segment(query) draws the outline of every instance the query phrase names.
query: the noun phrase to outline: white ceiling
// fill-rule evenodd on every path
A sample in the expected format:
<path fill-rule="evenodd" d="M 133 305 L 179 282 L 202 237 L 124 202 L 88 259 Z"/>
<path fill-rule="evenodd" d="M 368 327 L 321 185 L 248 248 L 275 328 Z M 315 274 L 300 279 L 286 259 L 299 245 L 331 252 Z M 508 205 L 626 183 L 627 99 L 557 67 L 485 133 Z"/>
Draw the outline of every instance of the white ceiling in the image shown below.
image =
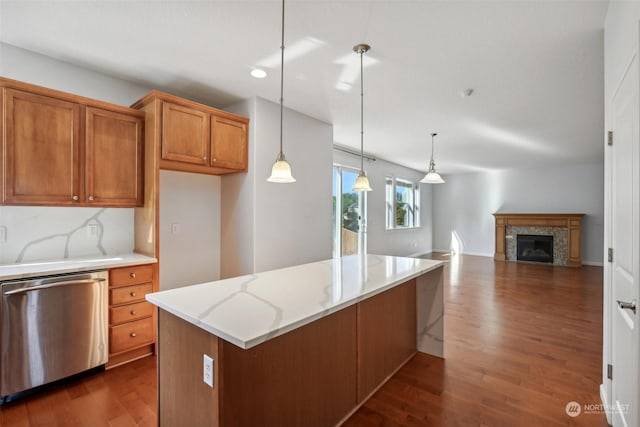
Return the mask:
<path fill-rule="evenodd" d="M 333 124 L 335 143 L 359 148 L 359 58 L 351 47 L 364 41 L 373 47 L 365 57 L 365 152 L 420 170 L 427 169 L 431 131 L 440 132 L 436 142 L 437 169 L 443 174 L 529 166 L 589 162 L 603 158 L 603 27 L 608 1 L 368 1 L 288 0 L 286 5 L 285 106 Z M 0 41 L 116 76 L 222 106 L 256 95 L 278 103 L 279 94 L 280 1 L 14 1 L 0 0 Z M 259 64 L 269 72 L 268 78 L 257 80 L 248 72 Z M 464 98 L 459 93 L 473 87 L 474 95 Z"/>

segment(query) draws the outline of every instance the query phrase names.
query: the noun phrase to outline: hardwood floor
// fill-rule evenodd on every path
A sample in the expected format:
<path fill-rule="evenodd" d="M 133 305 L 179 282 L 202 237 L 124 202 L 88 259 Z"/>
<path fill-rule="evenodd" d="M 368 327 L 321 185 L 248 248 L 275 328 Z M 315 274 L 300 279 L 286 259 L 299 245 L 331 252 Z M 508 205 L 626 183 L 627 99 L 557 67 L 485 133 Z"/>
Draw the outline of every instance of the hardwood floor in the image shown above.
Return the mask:
<path fill-rule="evenodd" d="M 573 419 L 566 414 L 565 405 L 573 400 L 582 405 L 600 403 L 598 389 L 600 382 L 602 339 L 602 269 L 598 267 L 566 268 L 541 265 L 494 262 L 491 258 L 461 256 L 451 258 L 445 269 L 445 360 L 418 353 L 346 422 L 345 426 L 481 426 L 501 427 L 566 426 L 607 426 L 604 414 L 581 414 Z M 154 358 L 149 357 L 57 388 L 53 390 L 0 407 L 0 426 L 127 426 L 156 424 L 156 383 Z"/>
<path fill-rule="evenodd" d="M 0 427 L 57 426 L 97 426 L 157 426 L 156 362 L 154 357 L 147 357 L 137 361 L 63 385 L 57 386 L 50 390 L 3 405 L 0 409 Z"/>
<path fill-rule="evenodd" d="M 445 270 L 445 360 L 419 353 L 415 356 L 349 419 L 343 426 L 523 426 L 607 426 L 604 414 L 581 414 L 574 418 L 568 416 L 565 409 L 568 402 L 575 401 L 582 405 L 600 403 L 599 386 L 601 379 L 602 325 L 602 267 L 569 268 L 530 264 L 497 262 L 485 257 L 461 256 L 451 258 Z"/>

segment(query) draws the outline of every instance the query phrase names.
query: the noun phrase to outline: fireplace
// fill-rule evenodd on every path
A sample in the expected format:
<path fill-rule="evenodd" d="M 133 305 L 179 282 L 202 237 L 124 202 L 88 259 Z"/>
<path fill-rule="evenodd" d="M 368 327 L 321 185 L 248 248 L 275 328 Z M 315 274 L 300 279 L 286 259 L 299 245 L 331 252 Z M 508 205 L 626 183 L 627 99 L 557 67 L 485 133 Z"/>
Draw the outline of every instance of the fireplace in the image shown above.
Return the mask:
<path fill-rule="evenodd" d="M 549 235 L 537 235 L 517 234 L 517 260 L 538 262 L 545 263 L 553 263 L 554 259 L 553 254 L 553 236 Z"/>
<path fill-rule="evenodd" d="M 552 264 L 561 266 L 580 267 L 582 263 L 581 258 L 581 224 L 584 214 L 576 213 L 494 213 L 495 221 L 495 247 L 494 260 L 499 261 L 515 261 L 519 260 L 516 236 L 522 235 L 553 236 L 553 245 Z"/>

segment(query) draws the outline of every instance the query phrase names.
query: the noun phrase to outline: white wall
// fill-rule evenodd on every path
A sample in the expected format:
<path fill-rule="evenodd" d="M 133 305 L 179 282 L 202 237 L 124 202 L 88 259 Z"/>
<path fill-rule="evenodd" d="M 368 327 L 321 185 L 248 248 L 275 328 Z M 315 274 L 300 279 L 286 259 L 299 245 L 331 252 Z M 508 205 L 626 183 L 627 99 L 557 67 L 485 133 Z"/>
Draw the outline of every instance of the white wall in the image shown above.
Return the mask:
<path fill-rule="evenodd" d="M 279 150 L 279 105 L 260 98 L 256 98 L 230 106 L 227 110 L 250 117 L 249 171 L 246 175 L 226 176 L 222 177 L 222 277 L 227 277 L 327 259 L 331 257 L 331 214 L 332 146 L 333 126 L 285 108 L 284 121 L 284 151 L 297 181 L 293 184 L 273 184 L 266 181 Z"/>
<path fill-rule="evenodd" d="M 9 78 L 45 87 L 124 106 L 128 106 L 149 92 L 152 88 L 108 76 L 104 74 L 80 67 L 4 43 L 0 43 L 0 75 Z"/>
<path fill-rule="evenodd" d="M 640 11 L 640 2 L 624 1 L 610 1 L 605 23 L 604 51 L 605 85 L 604 91 L 605 113 L 605 128 L 610 129 L 610 103 L 615 90 L 622 77 L 625 70 L 631 59 L 633 53 L 638 51 Z M 603 282 L 604 290 L 603 313 L 603 364 L 601 393 L 604 403 L 612 404 L 612 397 L 611 380 L 607 379 L 607 364 L 611 363 L 611 294 L 609 264 L 605 262 Z M 603 249 L 609 246 L 609 229 L 607 225 L 611 220 L 609 209 L 610 199 L 608 188 L 609 163 L 608 150 L 605 150 L 605 226 L 604 230 L 605 236 Z M 634 235 L 633 239 L 638 239 L 639 235 Z"/>
<path fill-rule="evenodd" d="M 221 264 L 221 278 L 234 277 L 254 272 L 255 256 L 254 252 L 255 206 L 255 177 L 253 172 L 256 162 L 255 156 L 256 136 L 256 124 L 262 119 L 256 115 L 257 98 L 252 98 L 235 104 L 225 110 L 250 118 L 248 133 L 249 144 L 248 173 L 224 175 L 221 179 L 221 244 L 223 249 L 220 256 Z"/>
<path fill-rule="evenodd" d="M 0 263 L 4 264 L 45 259 L 127 253 L 133 251 L 133 208 L 111 208 L 107 209 L 66 207 L 24 207 L 0 206 L 0 225 L 7 227 L 7 241 L 0 244 Z M 147 93 L 150 89 L 63 62 L 6 44 L 0 43 L 0 72 L 1 76 L 83 96 L 123 105 L 128 105 Z M 99 225 L 99 237 L 89 237 L 86 227 L 86 221 Z"/>
<path fill-rule="evenodd" d="M 435 187 L 433 200 L 434 212 L 434 250 L 450 250 L 452 232 L 455 231 L 462 241 L 464 253 L 488 256 L 493 256 L 495 240 L 495 225 L 492 213 L 497 212 L 530 213 L 585 213 L 582 226 L 581 247 L 583 262 L 601 264 L 603 260 L 603 200 L 604 196 L 603 165 L 599 164 L 569 165 L 561 167 L 521 169 L 495 172 L 445 176 L 446 183 Z"/>
<path fill-rule="evenodd" d="M 160 225 L 160 290 L 163 290 L 220 279 L 220 177 L 216 176 L 162 170 L 160 174 Z"/>
<path fill-rule="evenodd" d="M 432 251 L 432 186 L 427 184 L 421 184 L 421 215 L 420 222 L 422 227 L 415 229 L 408 229 L 386 230 L 386 208 L 385 181 L 387 176 L 394 176 L 416 182 L 423 178 L 425 173 L 411 169 L 379 159 L 375 161 L 365 161 L 364 168 L 373 191 L 367 194 L 367 252 L 375 254 L 402 256 L 421 255 Z M 333 150 L 333 160 L 335 164 L 360 169 L 360 158 L 337 150 Z"/>

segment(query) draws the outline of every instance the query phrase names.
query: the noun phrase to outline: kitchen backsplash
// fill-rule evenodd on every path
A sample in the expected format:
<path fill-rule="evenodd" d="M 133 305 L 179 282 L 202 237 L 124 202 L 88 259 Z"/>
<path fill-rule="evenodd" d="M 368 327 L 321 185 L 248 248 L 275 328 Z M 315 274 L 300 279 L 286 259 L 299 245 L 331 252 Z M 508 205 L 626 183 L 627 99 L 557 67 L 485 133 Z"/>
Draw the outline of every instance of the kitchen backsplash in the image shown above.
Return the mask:
<path fill-rule="evenodd" d="M 44 260 L 91 256 L 113 255 L 132 252 L 134 243 L 134 209 L 130 208 L 33 207 L 0 206 L 0 265 Z"/>

